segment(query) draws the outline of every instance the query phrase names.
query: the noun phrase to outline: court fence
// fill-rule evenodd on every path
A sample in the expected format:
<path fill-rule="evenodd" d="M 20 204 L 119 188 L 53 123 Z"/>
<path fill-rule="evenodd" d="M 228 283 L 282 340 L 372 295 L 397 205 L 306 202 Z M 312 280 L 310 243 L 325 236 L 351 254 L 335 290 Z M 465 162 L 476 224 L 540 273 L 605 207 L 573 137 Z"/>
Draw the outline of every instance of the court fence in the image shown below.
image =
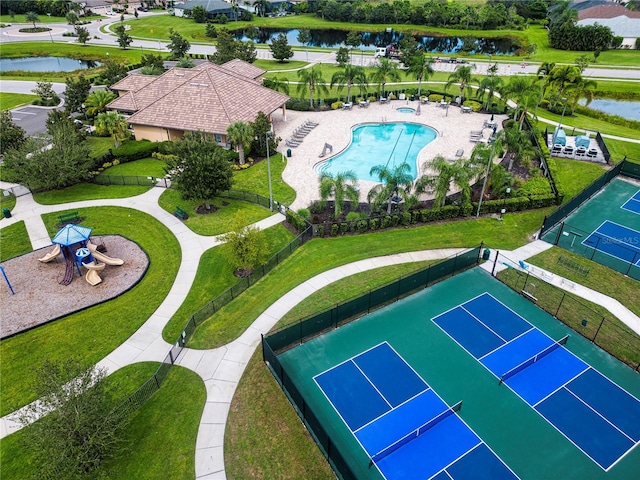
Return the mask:
<path fill-rule="evenodd" d="M 572 329 L 610 354 L 640 373 L 640 336 L 623 323 L 609 314 L 604 308 L 594 304 L 589 305 L 585 300 L 580 299 L 566 291 L 545 281 L 543 273 L 537 274 L 535 267 L 529 265 L 529 270 L 523 271 L 517 267 L 517 263 L 497 251 L 495 265 L 503 264 L 509 267 L 499 272 L 493 272 L 496 278 L 568 326 Z M 573 282 L 566 281 L 566 287 L 573 288 Z"/>
<path fill-rule="evenodd" d="M 313 437 L 338 477 L 343 480 L 355 480 L 356 476 L 312 409 L 308 404 L 279 360 L 278 355 L 286 350 L 318 336 L 323 333 L 341 326 L 385 305 L 395 302 L 418 290 L 426 288 L 442 280 L 478 264 L 483 251 L 483 244 L 429 266 L 415 273 L 401 277 L 397 280 L 358 297 L 338 304 L 326 311 L 303 318 L 294 324 L 278 330 L 266 336 L 262 335 L 262 346 L 263 360 L 270 369 L 276 380 Z"/>
<path fill-rule="evenodd" d="M 624 160 L 605 173 L 588 186 L 568 202 L 562 205 L 555 211 L 544 218 L 539 237 L 541 237 L 584 203 L 597 193 L 614 178 L 622 172 L 627 162 Z"/>

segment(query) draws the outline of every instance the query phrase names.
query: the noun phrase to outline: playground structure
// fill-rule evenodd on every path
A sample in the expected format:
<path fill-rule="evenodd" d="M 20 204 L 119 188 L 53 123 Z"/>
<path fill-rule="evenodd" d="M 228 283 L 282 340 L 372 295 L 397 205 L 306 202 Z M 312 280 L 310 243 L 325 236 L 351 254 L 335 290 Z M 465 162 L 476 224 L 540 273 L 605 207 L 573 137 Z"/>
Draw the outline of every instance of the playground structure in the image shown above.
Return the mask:
<path fill-rule="evenodd" d="M 13 296 L 15 293 L 11 284 L 6 274 L 5 270 L 3 266 L 0 266 L 0 272 L 1 272 L 10 291 Z"/>
<path fill-rule="evenodd" d="M 72 282 L 75 275 L 74 268 L 78 270 L 78 275 L 82 276 L 81 266 L 86 268 L 85 280 L 94 287 L 103 281 L 98 272 L 103 271 L 106 265 L 115 266 L 120 266 L 124 264 L 124 260 L 108 256 L 98 250 L 98 245 L 91 243 L 90 238 L 92 229 L 81 225 L 67 224 L 53 237 L 54 249 L 39 259 L 40 262 L 48 263 L 62 254 L 65 260 L 65 275 L 59 283 L 63 285 L 68 285 Z"/>

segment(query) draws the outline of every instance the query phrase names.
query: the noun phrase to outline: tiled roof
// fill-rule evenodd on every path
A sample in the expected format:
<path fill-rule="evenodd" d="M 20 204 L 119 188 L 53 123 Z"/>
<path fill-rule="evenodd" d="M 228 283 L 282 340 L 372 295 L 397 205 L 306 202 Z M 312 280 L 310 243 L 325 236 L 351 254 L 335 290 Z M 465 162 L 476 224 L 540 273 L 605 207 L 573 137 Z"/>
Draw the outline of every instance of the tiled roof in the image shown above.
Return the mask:
<path fill-rule="evenodd" d="M 626 16 L 618 16 L 613 18 L 590 18 L 578 21 L 576 24 L 580 26 L 596 24 L 609 27 L 614 35 L 626 38 L 636 38 L 640 37 L 640 17 L 634 18 L 630 18 Z"/>
<path fill-rule="evenodd" d="M 623 6 L 618 4 L 610 4 L 608 5 L 603 5 L 595 6 L 579 11 L 578 16 L 578 20 L 593 19 L 607 19 L 621 16 L 625 16 L 629 18 L 640 18 L 640 11 L 632 11 L 627 9 Z"/>
<path fill-rule="evenodd" d="M 157 77 L 147 85 L 137 90 L 131 89 L 126 94 L 110 103 L 107 107 L 136 112 L 128 119 L 129 123 L 189 131 L 199 130 L 211 133 L 224 133 L 229 125 L 236 121 L 253 122 L 260 111 L 269 114 L 283 105 L 290 97 L 262 86 L 258 81 L 244 76 L 234 69 L 207 63 L 192 69 L 174 68 Z M 122 87 L 135 86 L 133 82 Z M 249 70 L 241 67 L 237 70 Z"/>
<path fill-rule="evenodd" d="M 220 66 L 221 67 L 237 73 L 245 77 L 255 79 L 266 73 L 266 71 L 249 63 L 239 59 L 234 59 Z"/>
<path fill-rule="evenodd" d="M 131 74 L 133 75 L 128 75 L 124 78 L 111 86 L 111 90 L 126 91 L 136 91 L 146 86 L 155 80 L 158 76 L 137 74 Z"/>

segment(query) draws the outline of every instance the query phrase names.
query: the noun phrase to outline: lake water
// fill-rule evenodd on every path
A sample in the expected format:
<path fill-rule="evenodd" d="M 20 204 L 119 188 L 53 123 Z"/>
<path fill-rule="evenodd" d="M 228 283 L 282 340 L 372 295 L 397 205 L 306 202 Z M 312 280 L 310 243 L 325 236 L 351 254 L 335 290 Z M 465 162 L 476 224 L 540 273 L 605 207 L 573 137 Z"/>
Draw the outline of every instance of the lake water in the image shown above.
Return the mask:
<path fill-rule="evenodd" d="M 63 57 L 25 57 L 23 58 L 6 58 L 0 59 L 0 72 L 15 71 L 46 72 L 69 72 L 77 70 L 96 68 L 101 65 L 100 62 L 81 60 Z"/>
<path fill-rule="evenodd" d="M 595 99 L 589 104 L 588 108 L 601 111 L 608 114 L 617 115 L 632 120 L 640 121 L 640 101 L 613 100 L 609 99 Z M 579 104 L 584 105 L 586 101 L 582 100 Z"/>
<path fill-rule="evenodd" d="M 503 55 L 512 55 L 519 46 L 511 40 L 504 38 L 442 37 L 434 37 L 418 35 L 413 35 L 417 42 L 424 47 L 425 51 L 435 53 L 469 53 Z M 354 49 L 367 51 L 375 50 L 376 46 L 386 46 L 392 44 L 396 44 L 402 39 L 404 34 L 395 31 L 385 32 L 362 32 L 362 44 Z M 320 47 L 338 47 L 344 45 L 348 31 L 332 29 L 323 29 L 321 30 L 310 30 L 311 42 L 307 46 Z M 286 35 L 289 46 L 303 46 L 297 39 L 300 30 L 294 29 L 259 28 L 257 37 L 255 41 L 263 44 L 270 43 L 272 39 L 282 33 Z M 244 30 L 234 30 L 235 38 L 245 41 L 249 40 Z"/>

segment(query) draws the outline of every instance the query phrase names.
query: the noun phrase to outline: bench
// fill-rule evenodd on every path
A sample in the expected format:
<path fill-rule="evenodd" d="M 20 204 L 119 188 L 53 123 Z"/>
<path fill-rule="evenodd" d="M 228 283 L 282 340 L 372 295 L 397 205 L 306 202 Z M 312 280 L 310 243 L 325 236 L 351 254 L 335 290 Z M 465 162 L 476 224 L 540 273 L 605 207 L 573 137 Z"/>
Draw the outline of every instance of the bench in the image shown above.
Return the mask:
<path fill-rule="evenodd" d="M 563 278 L 561 281 L 561 285 L 565 285 L 572 290 L 575 290 L 576 286 L 576 284 L 575 283 Z"/>
<path fill-rule="evenodd" d="M 78 212 L 76 210 L 75 212 L 71 212 L 59 215 L 59 223 L 61 224 L 72 223 L 80 222 L 81 219 Z"/>
<path fill-rule="evenodd" d="M 583 276 L 587 276 L 590 272 L 590 268 L 583 265 L 571 259 L 560 256 L 557 261 L 557 264 L 566 267 L 566 268 L 575 272 Z"/>
<path fill-rule="evenodd" d="M 185 219 L 186 221 L 189 217 L 188 213 L 178 206 L 176 206 L 175 211 L 174 209 L 173 215 L 179 218 L 184 221 Z"/>

